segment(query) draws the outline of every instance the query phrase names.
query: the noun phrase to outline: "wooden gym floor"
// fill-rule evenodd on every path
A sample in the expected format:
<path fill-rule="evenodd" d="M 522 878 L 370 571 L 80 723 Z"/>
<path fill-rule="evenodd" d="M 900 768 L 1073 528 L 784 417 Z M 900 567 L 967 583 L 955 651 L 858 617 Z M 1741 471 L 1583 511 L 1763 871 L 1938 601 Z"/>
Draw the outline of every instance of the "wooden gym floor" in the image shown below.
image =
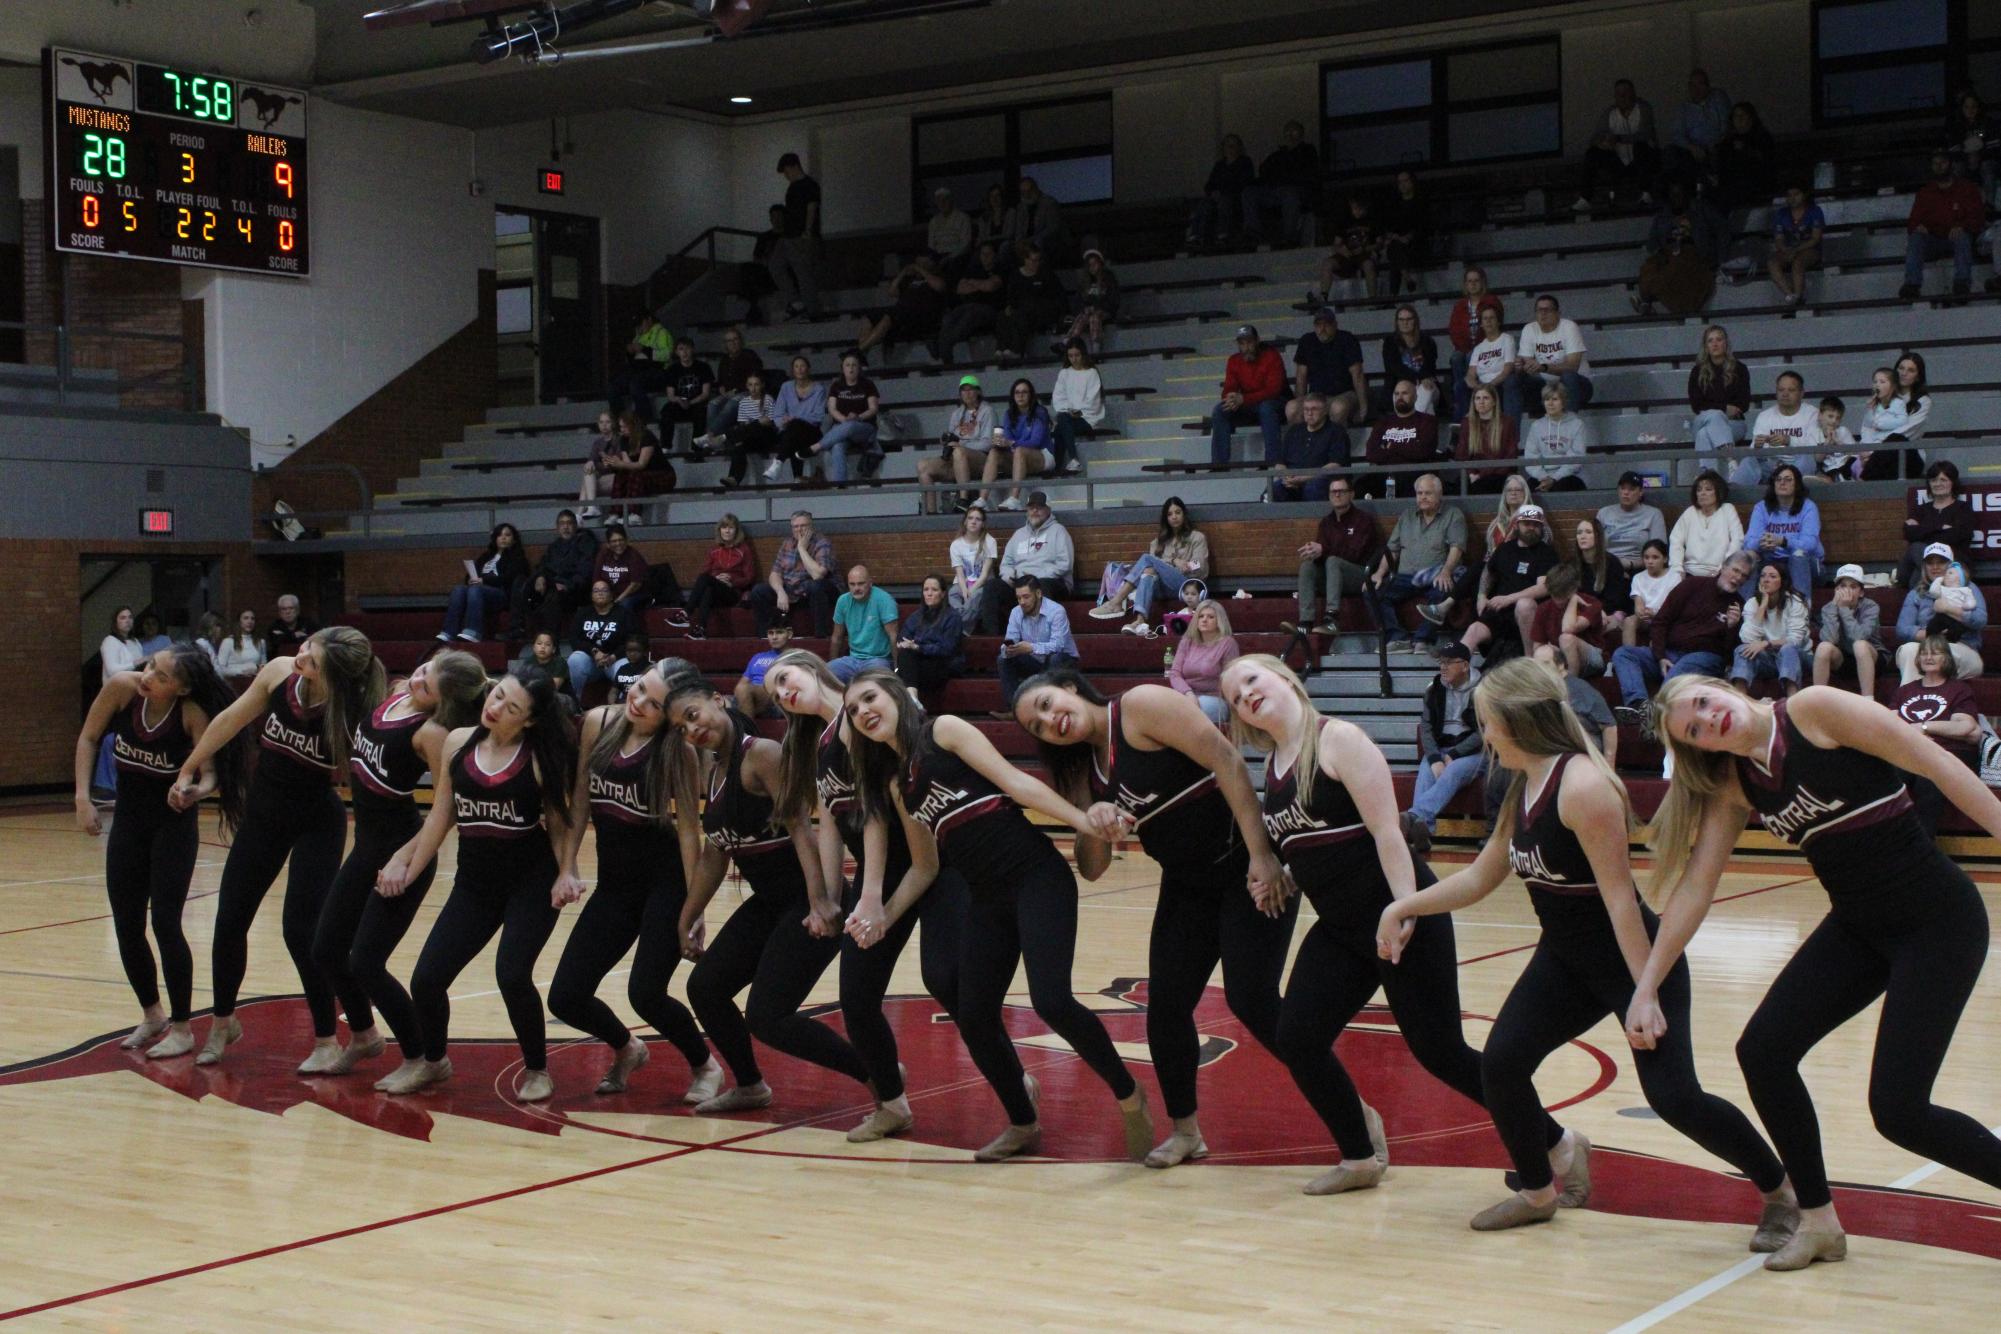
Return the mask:
<path fill-rule="evenodd" d="M 1609 1020 L 1546 1063 L 1538 1087 L 1599 1145 L 1594 1206 L 1519 1234 L 1475 1235 L 1465 1220 L 1502 1195 L 1500 1147 L 1482 1113 L 1416 1069 L 1386 1013 L 1370 1010 L 1339 1047 L 1366 1096 L 1387 1118 L 1394 1170 L 1379 1190 L 1311 1200 L 1297 1188 L 1331 1158 L 1332 1145 L 1280 1068 L 1227 1014 L 1218 979 L 1204 1008 L 1203 1124 L 1213 1159 L 1161 1173 L 1122 1162 L 1110 1096 L 1022 1007 L 1011 1022 L 1045 1090 L 1046 1160 L 988 1167 L 966 1161 L 1003 1118 L 917 979 L 911 950 L 891 991 L 918 1127 L 911 1139 L 850 1147 L 842 1133 L 866 1111 L 864 1092 L 780 1057 L 766 1067 L 779 1097 L 765 1114 L 703 1120 L 679 1105 L 687 1071 L 665 1042 L 625 1096 L 594 1097 L 603 1049 L 551 1021 L 556 1099 L 524 1109 L 508 1094 L 519 1063 L 484 954 L 454 992 L 454 1082 L 436 1094 L 392 1101 L 367 1089 L 391 1061 L 344 1080 L 295 1077 L 310 1031 L 279 931 L 279 885 L 256 923 L 242 1017 L 249 1035 L 218 1068 L 147 1062 L 115 1046 L 137 1017 L 105 913 L 101 843 L 77 832 L 66 806 L 0 813 L 0 1118 L 8 1151 L 0 1235 L 0 1320 L 63 1328 L 549 1328 L 611 1323 L 669 1329 L 1312 1328 L 1635 1330 L 1646 1328 L 1955 1329 L 1985 1324 L 2001 1281 L 2001 1192 L 1921 1161 L 1875 1135 L 1864 1102 L 1874 1009 L 1835 1034 L 1808 1062 L 1851 1258 L 1795 1275 L 1764 1274 L 1744 1248 L 1757 1207 L 1752 1189 L 1646 1113 L 1617 1024 Z M 1749 1109 L 1731 1048 L 1767 983 L 1825 907 L 1800 861 L 1744 856 L 1693 949 L 1698 1066 L 1708 1086 Z M 1135 850 L 1084 891 L 1075 981 L 1147 1080 L 1143 975 L 1157 874 Z M 1468 1035 L 1476 1047 L 1537 936 L 1523 890 L 1513 883 L 1457 921 Z M 1961 1026 L 1937 1099 L 2001 1125 L 2001 971 L 1990 967 Z M 203 1013 L 221 848 L 210 817 L 186 919 Z M 445 889 L 439 887 L 394 962 L 406 978 Z M 575 911 L 569 911 L 536 970 L 545 990 Z M 1976 870 L 1993 912 L 2001 875 Z M 603 992 L 625 1014 L 622 968 Z M 712 929 L 736 901 L 728 887 L 711 910 Z M 812 1000 L 834 1001 L 831 969 Z"/>

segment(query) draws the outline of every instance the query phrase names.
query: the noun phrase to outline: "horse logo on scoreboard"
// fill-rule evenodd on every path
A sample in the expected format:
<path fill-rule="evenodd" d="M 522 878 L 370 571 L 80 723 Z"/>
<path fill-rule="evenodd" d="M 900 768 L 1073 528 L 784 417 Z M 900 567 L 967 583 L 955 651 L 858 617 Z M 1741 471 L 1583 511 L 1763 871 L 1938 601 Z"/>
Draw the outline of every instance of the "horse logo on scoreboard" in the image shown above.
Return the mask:
<path fill-rule="evenodd" d="M 303 110 L 295 115 L 288 109 L 304 106 L 304 98 L 287 90 L 241 84 L 238 89 L 238 100 L 244 111 L 239 118 L 240 122 L 254 115 L 260 129 L 267 132 L 297 137 L 305 134 Z"/>
<path fill-rule="evenodd" d="M 84 59 L 62 54 L 56 72 L 56 95 L 59 100 L 79 103 L 89 101 L 102 105 L 130 109 L 133 104 L 134 81 L 130 64 L 114 60 Z M 125 86 L 122 93 L 117 89 L 121 80 Z"/>

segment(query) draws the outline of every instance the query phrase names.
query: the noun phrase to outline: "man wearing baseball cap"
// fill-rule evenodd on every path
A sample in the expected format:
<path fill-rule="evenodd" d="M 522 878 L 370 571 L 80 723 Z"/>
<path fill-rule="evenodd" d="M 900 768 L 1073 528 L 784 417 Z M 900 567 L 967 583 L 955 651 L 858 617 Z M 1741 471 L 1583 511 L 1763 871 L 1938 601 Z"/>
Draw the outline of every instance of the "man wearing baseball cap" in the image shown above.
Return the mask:
<path fill-rule="evenodd" d="M 1827 685 L 1835 671 L 1853 662 L 1862 696 L 1874 699 L 1877 664 L 1886 654 L 1880 631 L 1880 611 L 1876 603 L 1864 595 L 1862 566 L 1851 563 L 1840 566 L 1835 575 L 1833 596 L 1822 608 L 1820 620 L 1820 640 L 1813 653 L 1812 684 Z"/>
<path fill-rule="evenodd" d="M 1463 643 L 1449 642 L 1439 648 L 1437 678 L 1427 687 L 1419 720 L 1419 760 L 1412 804 L 1402 821 L 1405 837 L 1414 851 L 1428 851 L 1439 814 L 1460 790 L 1479 779 L 1485 768 L 1483 741 L 1472 698 L 1480 676 L 1471 663 L 1471 652 Z"/>
<path fill-rule="evenodd" d="M 1558 563 L 1557 551 L 1546 539 L 1546 517 L 1541 507 L 1529 502 L 1518 509 L 1508 538 L 1494 547 L 1482 575 L 1476 603 L 1476 618 L 1461 636 L 1461 642 L 1471 651 L 1480 652 L 1489 665 L 1496 659 L 1496 650 L 1485 645 L 1509 645 L 1508 657 L 1521 652 L 1538 604 L 1548 594 L 1544 578 Z"/>
<path fill-rule="evenodd" d="M 1072 540 L 1063 525 L 1053 518 L 1046 494 L 1040 490 L 1028 494 L 1025 509 L 1026 524 L 1010 536 L 1003 551 L 999 569 L 1002 579 L 1012 584 L 1025 575 L 1036 575 L 1043 591 L 1059 601 L 1069 596 L 1074 552 Z"/>
<path fill-rule="evenodd" d="M 1596 513 L 1609 555 L 1620 560 L 1629 574 L 1642 569 L 1644 546 L 1650 540 L 1667 541 L 1667 529 L 1662 511 L 1644 502 L 1645 481 L 1637 471 L 1628 470 L 1620 475 L 1617 482 L 1618 503 L 1605 505 Z"/>
<path fill-rule="evenodd" d="M 1985 669 L 1979 649 L 1989 610 L 1980 588 L 1961 574 L 1955 583 L 1945 583 L 1949 571 L 1957 568 L 1952 548 L 1943 542 L 1927 544 L 1922 554 L 1923 573 L 1906 595 L 1896 626 L 1900 647 L 1895 651 L 1901 684 L 1918 678 L 1916 660 L 1920 640 L 1936 635 L 1949 640 L 1959 677 L 1979 676 Z"/>
<path fill-rule="evenodd" d="M 1281 434 L 1286 421 L 1286 386 L 1283 361 L 1276 349 L 1263 345 L 1256 327 L 1245 323 L 1236 330 L 1236 351 L 1227 361 L 1221 399 L 1211 414 L 1211 462 L 1219 465 L 1230 462 L 1232 435 L 1237 426 L 1259 426 L 1263 437 L 1263 461 L 1270 464 L 1280 458 Z"/>
<path fill-rule="evenodd" d="M 1362 350 L 1358 339 L 1339 328 L 1337 313 L 1332 306 L 1323 305 L 1314 312 L 1312 332 L 1297 341 L 1294 357 L 1294 402 L 1287 407 L 1287 421 L 1299 420 L 1298 402 L 1309 392 L 1319 392 L 1327 398 L 1330 420 L 1343 427 L 1366 421 L 1368 397 Z"/>
<path fill-rule="evenodd" d="M 941 437 L 941 455 L 918 460 L 917 481 L 925 483 L 939 483 L 954 479 L 963 486 L 983 473 L 994 426 L 992 408 L 983 401 L 982 385 L 977 375 L 965 374 L 958 382 L 958 402 L 952 409 Z M 954 509 L 963 512 L 979 495 L 962 490 L 955 499 Z M 927 493 L 922 500 L 925 513 L 935 513 L 942 493 Z"/>

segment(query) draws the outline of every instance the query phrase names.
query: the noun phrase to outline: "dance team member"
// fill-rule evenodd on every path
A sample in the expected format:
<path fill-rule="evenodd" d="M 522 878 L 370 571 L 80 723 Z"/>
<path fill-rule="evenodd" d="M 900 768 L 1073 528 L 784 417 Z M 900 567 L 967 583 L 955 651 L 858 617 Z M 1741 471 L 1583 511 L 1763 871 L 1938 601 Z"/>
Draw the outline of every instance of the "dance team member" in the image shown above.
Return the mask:
<path fill-rule="evenodd" d="M 366 635 L 339 625 L 313 632 L 292 656 L 272 657 L 228 708 L 212 720 L 182 765 L 176 786 L 183 804 L 194 799 L 202 766 L 254 721 L 260 751 L 242 816 L 222 873 L 212 947 L 213 1017 L 196 1064 L 214 1064 L 243 1033 L 234 1011 L 247 966 L 249 929 L 263 900 L 289 856 L 290 863 L 282 917 L 284 939 L 299 974 L 315 1032 L 315 1047 L 297 1071 L 302 1074 L 327 1074 L 339 1060 L 334 988 L 312 957 L 314 934 L 345 847 L 347 817 L 334 781 L 349 768 L 354 731 L 386 695 L 386 677 Z M 369 1016 L 368 998 L 357 984 L 345 987 L 339 1001 L 350 1016 Z"/>
<path fill-rule="evenodd" d="M 1491 670 L 1475 690 L 1475 707 L 1494 765 L 1514 772 L 1491 838 L 1472 864 L 1383 911 L 1378 937 L 1383 956 L 1394 961 L 1408 952 L 1420 919 L 1470 905 L 1492 893 L 1511 869 L 1524 880 L 1543 930 L 1534 953 L 1498 1014 L 1481 1062 L 1487 1105 L 1514 1162 L 1521 1190 L 1472 1218 L 1474 1230 L 1498 1230 L 1547 1221 L 1562 1207 L 1588 1199 L 1590 1143 L 1574 1131 L 1552 1146 L 1532 1075 L 1546 1057 L 1611 1014 L 1624 1016 L 1637 995 L 1660 922 L 1637 896 L 1627 851 L 1632 812 L 1624 785 L 1593 746 L 1567 702 L 1563 681 L 1545 665 L 1519 658 Z M 1690 1034 L 1690 979 L 1686 961 L 1678 959 L 1658 977 L 1658 1004 L 1670 1022 L 1664 1039 L 1634 1055 L 1646 1102 L 1670 1125 L 1748 1177 L 1766 1199 L 1751 1249 L 1776 1252 L 1799 1220 L 1793 1190 L 1777 1157 L 1740 1110 L 1700 1087 Z"/>
<path fill-rule="evenodd" d="M 430 867 L 449 829 L 459 830 L 458 861 L 453 887 L 420 953 L 410 988 L 423 1045 L 423 1060 L 384 1082 L 384 1091 L 398 1095 L 415 1092 L 450 1078 L 448 989 L 467 964 L 499 933 L 495 976 L 526 1066 L 515 1088 L 515 1097 L 528 1103 L 551 1097 L 543 1004 L 531 971 L 559 916 L 553 889 L 559 871 L 554 848 L 566 846 L 577 760 L 576 734 L 552 679 L 536 669 L 504 677 L 489 690 L 476 726 L 454 730 L 446 741 L 430 814 L 415 837 L 393 855 L 376 879 L 380 895 L 398 898 Z"/>
<path fill-rule="evenodd" d="M 104 832 L 89 792 L 103 737 L 111 736 L 117 788 L 111 830 L 106 845 L 106 884 L 121 962 L 142 1011 L 142 1021 L 119 1045 L 127 1051 L 145 1047 L 148 1058 L 165 1059 L 193 1051 L 190 1023 L 193 964 L 181 919 L 199 849 L 197 803 L 212 792 L 220 792 L 224 831 L 233 830 L 243 809 L 246 774 L 241 745 L 222 746 L 198 767 L 194 788 L 176 792 L 176 778 L 213 719 L 224 714 L 236 698 L 207 653 L 192 645 L 176 645 L 153 652 L 136 670 L 116 672 L 105 681 L 89 711 L 78 738 L 75 763 L 75 807 L 79 828 L 94 837 Z M 149 913 L 160 954 L 158 971 L 145 933 Z M 159 981 L 163 972 L 169 1006 L 161 1005 Z"/>
<path fill-rule="evenodd" d="M 1766 830 L 1801 848 L 1828 896 L 1831 910 L 1781 971 L 1736 1044 L 1747 1087 L 1797 1190 L 1798 1227 L 1766 1261 L 1767 1269 L 1791 1270 L 1846 1258 L 1846 1241 L 1829 1190 L 1815 1107 L 1798 1065 L 1822 1039 L 1881 997 L 1867 1102 L 1883 1136 L 1914 1154 L 2001 1187 L 2001 1144 L 1982 1121 L 1932 1102 L 1932 1089 L 1988 953 L 1988 923 L 1981 897 L 1965 873 L 1925 834 L 1904 785 L 1905 772 L 1924 777 L 1990 834 L 2001 838 L 2001 802 L 1961 760 L 1873 701 L 1832 687 L 1809 687 L 1785 701 L 1757 702 L 1714 679 L 1690 676 L 1669 681 L 1653 702 L 1653 719 L 1675 762 L 1668 795 L 1656 819 L 1654 891 L 1666 895 L 1662 926 L 1627 1012 L 1628 1039 L 1643 1050 L 1672 1040 L 1681 1023 L 1653 988 L 1668 968 L 1682 968 L 1681 954 L 1704 916 L 1750 814 L 1757 811 Z"/>
<path fill-rule="evenodd" d="M 951 715 L 929 721 L 893 672 L 873 670 L 858 675 L 846 690 L 844 710 L 849 725 L 856 791 L 867 822 L 901 824 L 914 864 L 877 919 L 857 910 L 847 928 L 862 945 L 872 945 L 909 913 L 928 888 L 927 870 L 940 862 L 958 870 L 970 888 L 960 969 L 958 1023 L 965 1046 L 1006 1109 L 1010 1126 L 973 1156 L 987 1163 L 1035 1151 L 1041 1142 L 1037 1081 L 1024 1073 L 1003 1019 L 1004 1001 L 1018 964 L 1025 964 L 1033 1009 L 1107 1085 L 1120 1104 L 1127 1154 L 1141 1161 L 1152 1147 L 1153 1129 L 1144 1092 L 1125 1066 L 1098 1016 L 1077 1001 L 1070 987 L 1077 928 L 1077 878 L 1054 844 L 1023 815 L 1024 806 L 1068 825 L 1077 832 L 1079 862 L 1108 860 L 1109 845 L 1090 835 L 1086 813 L 1008 763 L 972 724 Z"/>
<path fill-rule="evenodd" d="M 1197 1120 L 1197 1073 L 1201 1044 L 1194 1013 L 1220 960 L 1228 1006 L 1255 1038 L 1275 1055 L 1279 1052 L 1280 984 L 1297 915 L 1297 899 L 1280 892 L 1255 901 L 1248 882 L 1280 886 L 1283 872 L 1266 835 L 1258 799 L 1240 752 L 1189 697 L 1163 686 L 1139 685 L 1110 701 L 1076 670 L 1061 669 L 1026 680 L 1014 702 L 1015 717 L 1037 742 L 1054 789 L 1086 810 L 1096 833 L 1109 842 L 1136 831 L 1143 849 L 1162 869 L 1149 946 L 1147 1039 L 1173 1130 L 1144 1160 L 1148 1167 L 1165 1168 L 1209 1154 Z"/>

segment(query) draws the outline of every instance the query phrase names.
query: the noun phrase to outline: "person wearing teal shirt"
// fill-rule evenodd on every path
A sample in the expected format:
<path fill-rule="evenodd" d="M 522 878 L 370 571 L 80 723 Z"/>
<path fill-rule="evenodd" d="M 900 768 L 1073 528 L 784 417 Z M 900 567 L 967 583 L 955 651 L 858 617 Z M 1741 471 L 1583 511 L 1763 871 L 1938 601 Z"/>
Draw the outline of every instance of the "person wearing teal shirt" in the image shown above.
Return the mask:
<path fill-rule="evenodd" d="M 894 601 L 886 592 L 873 586 L 867 566 L 857 565 L 849 571 L 847 585 L 850 593 L 836 602 L 828 668 L 844 685 L 866 669 L 893 669 L 892 647 L 896 638 L 897 610 Z"/>

